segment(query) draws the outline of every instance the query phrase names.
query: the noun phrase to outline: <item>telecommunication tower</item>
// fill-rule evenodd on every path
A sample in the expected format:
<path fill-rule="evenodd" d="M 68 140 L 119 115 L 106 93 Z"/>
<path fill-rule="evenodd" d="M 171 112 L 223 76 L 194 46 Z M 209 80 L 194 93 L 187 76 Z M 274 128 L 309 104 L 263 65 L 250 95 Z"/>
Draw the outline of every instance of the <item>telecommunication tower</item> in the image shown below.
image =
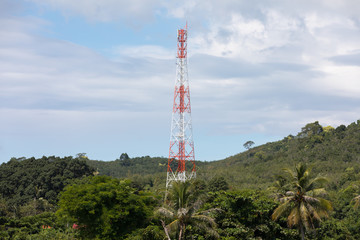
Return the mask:
<path fill-rule="evenodd" d="M 170 142 L 168 163 L 167 170 L 167 176 L 166 189 L 170 186 L 172 181 L 185 181 L 196 177 L 195 159 L 194 146 L 192 132 L 191 110 L 190 99 L 190 94 L 188 77 L 187 62 L 187 25 L 184 29 L 178 29 L 177 50 L 177 66 L 175 86 L 172 118 Z M 186 162 L 190 162 L 190 171 L 187 171 L 186 166 Z"/>

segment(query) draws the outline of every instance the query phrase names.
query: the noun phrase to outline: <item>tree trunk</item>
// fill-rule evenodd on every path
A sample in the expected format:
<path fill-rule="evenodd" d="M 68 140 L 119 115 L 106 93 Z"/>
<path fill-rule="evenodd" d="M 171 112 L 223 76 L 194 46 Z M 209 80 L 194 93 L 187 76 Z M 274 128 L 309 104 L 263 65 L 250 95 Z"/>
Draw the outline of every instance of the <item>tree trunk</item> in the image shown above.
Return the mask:
<path fill-rule="evenodd" d="M 179 236 L 179 240 L 182 240 L 183 226 L 184 225 L 180 223 L 180 227 Z"/>
<path fill-rule="evenodd" d="M 168 239 L 169 240 L 171 240 L 170 235 L 169 237 L 168 229 L 167 229 L 164 221 L 162 220 L 160 220 L 163 227 L 166 235 Z"/>
<path fill-rule="evenodd" d="M 305 240 L 305 236 L 304 227 L 302 223 L 300 221 L 300 229 L 301 239 L 304 240 Z"/>

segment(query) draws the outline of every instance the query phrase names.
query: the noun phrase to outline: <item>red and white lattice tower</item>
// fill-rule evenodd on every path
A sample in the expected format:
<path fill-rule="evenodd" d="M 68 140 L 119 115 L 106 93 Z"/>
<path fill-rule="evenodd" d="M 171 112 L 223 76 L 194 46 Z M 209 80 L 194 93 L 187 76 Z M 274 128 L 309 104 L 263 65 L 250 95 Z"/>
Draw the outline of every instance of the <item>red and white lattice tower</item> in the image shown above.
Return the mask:
<path fill-rule="evenodd" d="M 188 78 L 187 63 L 187 25 L 184 29 L 179 29 L 178 32 L 177 55 L 177 68 L 175 86 L 173 108 L 171 130 L 169 153 L 167 172 L 167 176 L 166 189 L 170 186 L 172 181 L 185 181 L 196 177 L 194 146 L 192 135 L 191 107 L 190 102 L 190 94 Z M 190 169 L 186 170 L 186 162 L 190 162 Z"/>

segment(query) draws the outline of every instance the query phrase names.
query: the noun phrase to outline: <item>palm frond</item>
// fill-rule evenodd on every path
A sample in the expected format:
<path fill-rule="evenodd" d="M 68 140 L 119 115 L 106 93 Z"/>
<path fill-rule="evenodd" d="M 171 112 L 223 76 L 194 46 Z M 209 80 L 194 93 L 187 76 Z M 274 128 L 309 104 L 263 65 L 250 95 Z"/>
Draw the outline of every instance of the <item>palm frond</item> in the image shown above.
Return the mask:
<path fill-rule="evenodd" d="M 320 205 L 321 209 L 325 210 L 326 211 L 332 211 L 333 209 L 331 202 L 325 199 L 321 198 L 319 198 L 320 202 Z"/>
<path fill-rule="evenodd" d="M 286 196 L 294 196 L 295 194 L 295 192 L 293 191 L 287 191 L 286 194 Z"/>
<path fill-rule="evenodd" d="M 192 205 L 191 203 L 191 208 L 195 210 L 193 211 L 196 211 L 201 208 L 201 207 L 204 203 L 205 202 L 201 199 L 196 200 Z"/>
<path fill-rule="evenodd" d="M 314 204 L 316 205 L 320 203 L 319 199 L 311 196 L 306 196 L 307 195 L 303 196 L 303 197 L 305 201 L 306 202 L 310 204 Z"/>
<path fill-rule="evenodd" d="M 220 237 L 219 233 L 215 230 L 211 228 L 209 228 L 205 231 L 207 231 L 207 235 L 208 234 L 216 239 L 219 239 Z"/>
<path fill-rule="evenodd" d="M 327 190 L 326 192 L 325 188 L 318 188 L 310 190 L 307 193 L 307 194 L 313 196 L 313 197 L 322 196 L 326 196 L 327 194 Z"/>
<path fill-rule="evenodd" d="M 220 208 L 212 208 L 210 209 L 205 210 L 197 213 L 201 215 L 212 213 L 217 213 L 224 212 L 224 210 Z"/>
<path fill-rule="evenodd" d="M 329 218 L 329 211 L 328 211 L 324 209 L 320 209 L 316 211 L 317 213 L 321 219 L 325 218 Z M 320 219 L 319 221 L 321 221 Z"/>
<path fill-rule="evenodd" d="M 316 219 L 317 221 L 321 221 L 321 218 L 325 218 L 329 217 L 329 212 L 332 211 L 332 207 L 331 203 L 327 200 L 326 199 L 318 198 L 307 197 L 305 198 L 306 200 L 307 206 L 310 212 L 312 217 Z"/>
<path fill-rule="evenodd" d="M 301 187 L 302 189 L 306 189 L 304 188 L 308 185 L 309 179 L 309 173 L 306 169 L 303 173 L 303 171 L 300 172 L 300 175 L 298 175 L 298 183 Z"/>
<path fill-rule="evenodd" d="M 287 222 L 289 227 L 290 227 L 298 225 L 301 218 L 300 214 L 299 209 L 298 207 L 294 207 L 293 209 L 292 207 L 290 214 L 288 216 Z"/>
<path fill-rule="evenodd" d="M 359 195 L 355 197 L 351 200 L 355 202 L 354 207 L 356 209 L 359 207 L 360 203 L 360 195 Z"/>
<path fill-rule="evenodd" d="M 292 170 L 288 168 L 283 168 L 282 170 L 289 175 L 290 175 L 291 180 L 292 179 L 295 179 L 296 178 L 294 173 L 293 170 Z"/>
<path fill-rule="evenodd" d="M 309 211 L 305 203 L 303 202 L 301 202 L 299 207 L 299 211 L 301 219 L 301 220 L 306 229 L 308 229 L 312 228 L 312 224 L 310 224 L 311 222 L 310 223 L 311 219 L 311 216 Z"/>
<path fill-rule="evenodd" d="M 205 231 L 207 234 L 207 235 L 211 236 L 216 239 L 220 238 L 220 237 L 217 231 L 214 228 L 216 227 L 210 226 L 211 225 L 204 223 L 201 219 L 197 219 L 193 218 L 191 224 L 194 226 Z"/>
<path fill-rule="evenodd" d="M 208 216 L 204 215 L 194 215 L 193 218 L 195 221 L 198 220 L 202 222 L 204 222 L 208 224 L 212 227 L 216 227 L 217 225 L 214 219 Z"/>
<path fill-rule="evenodd" d="M 161 207 L 157 209 L 156 212 L 157 213 L 167 218 L 173 218 L 174 216 L 174 215 L 173 211 L 172 211 L 165 207 Z"/>
<path fill-rule="evenodd" d="M 328 182 L 328 179 L 322 176 L 319 176 L 315 178 L 310 181 L 308 185 L 307 185 L 305 189 L 306 191 L 310 191 L 315 190 L 313 189 L 317 186 L 322 186 Z"/>
<path fill-rule="evenodd" d="M 295 197 L 295 193 L 294 195 L 286 196 L 282 197 L 279 199 L 280 203 L 288 202 L 289 201 L 293 201 Z"/>
<path fill-rule="evenodd" d="M 179 226 L 179 220 L 177 219 L 173 221 L 166 226 L 169 231 L 169 232 L 176 231 L 178 230 Z"/>
<path fill-rule="evenodd" d="M 321 217 L 319 213 L 311 204 L 307 204 L 307 208 L 308 208 L 312 218 L 313 218 L 318 221 L 321 221 Z"/>
<path fill-rule="evenodd" d="M 282 215 L 286 212 L 290 210 L 291 206 L 291 202 L 289 201 L 285 201 L 285 202 L 279 205 L 274 211 L 272 215 L 272 219 L 275 220 L 276 220 Z"/>

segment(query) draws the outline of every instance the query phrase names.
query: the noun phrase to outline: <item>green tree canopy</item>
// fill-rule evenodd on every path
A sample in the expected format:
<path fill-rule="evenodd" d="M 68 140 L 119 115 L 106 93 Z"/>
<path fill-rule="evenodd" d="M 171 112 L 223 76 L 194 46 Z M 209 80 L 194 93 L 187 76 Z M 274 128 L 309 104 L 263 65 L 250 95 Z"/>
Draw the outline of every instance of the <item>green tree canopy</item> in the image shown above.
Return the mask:
<path fill-rule="evenodd" d="M 248 151 L 255 143 L 252 141 L 250 140 L 248 141 L 243 144 L 244 148 L 246 148 Z"/>
<path fill-rule="evenodd" d="M 122 153 L 119 159 L 121 160 L 125 160 L 129 159 L 129 157 L 127 153 Z"/>
<path fill-rule="evenodd" d="M 62 191 L 65 185 L 73 180 L 85 176 L 93 175 L 94 169 L 88 165 L 84 160 L 67 157 L 62 158 L 53 156 L 48 157 L 43 157 L 39 159 L 31 158 L 19 158 L 21 159 L 12 158 L 9 162 L 1 164 L 0 169 L 0 194 L 10 205 L 15 207 L 19 205 L 23 205 L 31 200 L 43 198 L 52 203 L 56 203 L 58 193 Z"/>
<path fill-rule="evenodd" d="M 92 239 L 96 238 L 101 239 L 121 239 L 136 228 L 144 226 L 151 212 L 149 209 L 150 206 L 148 197 L 134 193 L 134 189 L 130 187 L 130 182 L 125 180 L 120 180 L 104 176 L 96 176 L 87 178 L 76 184 L 66 187 L 60 196 L 59 205 L 59 209 L 56 214 L 65 221 L 77 224 L 80 232 L 82 236 L 88 239 Z"/>
<path fill-rule="evenodd" d="M 310 123 L 306 124 L 306 126 L 302 128 L 300 134 L 299 132 L 298 136 L 303 137 L 312 137 L 310 136 L 321 134 L 319 133 L 323 132 L 323 128 L 319 123 L 318 121 L 313 122 L 315 123 Z"/>
<path fill-rule="evenodd" d="M 297 236 L 296 231 L 286 228 L 286 222 L 282 225 L 271 220 L 271 214 L 277 203 L 263 191 L 259 191 L 243 189 L 244 190 L 232 191 L 227 191 L 213 192 L 209 193 L 209 198 L 203 207 L 206 209 L 210 209 L 215 208 L 223 210 L 215 212 L 214 216 L 215 220 L 218 225 L 218 229 L 221 239 L 264 239 L 268 240 L 279 239 L 284 239 L 293 240 L 298 239 Z"/>
<path fill-rule="evenodd" d="M 224 190 L 228 190 L 229 188 L 228 182 L 226 181 L 224 177 L 220 176 L 216 176 L 210 180 L 208 184 L 208 190 L 212 192 Z"/>

